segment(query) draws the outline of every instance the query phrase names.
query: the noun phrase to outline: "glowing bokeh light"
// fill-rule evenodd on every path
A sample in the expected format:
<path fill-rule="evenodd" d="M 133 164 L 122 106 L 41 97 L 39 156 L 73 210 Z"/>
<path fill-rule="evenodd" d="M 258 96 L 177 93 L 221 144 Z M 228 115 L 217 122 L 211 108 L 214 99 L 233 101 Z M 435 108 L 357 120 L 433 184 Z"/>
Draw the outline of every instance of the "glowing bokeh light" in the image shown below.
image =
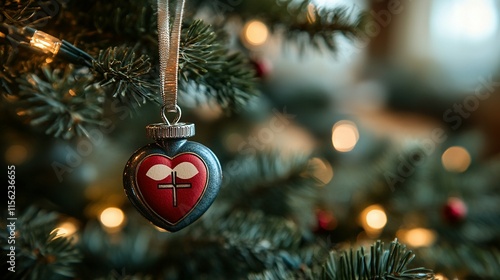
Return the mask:
<path fill-rule="evenodd" d="M 118 208 L 114 207 L 109 207 L 102 211 L 100 215 L 100 221 L 104 227 L 112 229 L 120 227 L 123 223 L 125 219 L 125 216 L 122 210 Z"/>
<path fill-rule="evenodd" d="M 329 183 L 332 179 L 334 175 L 333 169 L 329 162 L 326 161 L 315 157 L 310 160 L 309 163 L 312 169 L 312 174 L 314 178 L 315 178 L 325 185 Z"/>
<path fill-rule="evenodd" d="M 77 232 L 77 227 L 74 222 L 68 221 L 64 221 L 66 222 L 63 222 L 56 227 L 57 233 L 58 236 L 67 237 L 71 236 Z"/>
<path fill-rule="evenodd" d="M 252 46 L 259 46 L 264 44 L 267 40 L 269 35 L 269 31 L 267 26 L 262 22 L 257 20 L 252 20 L 245 25 L 243 29 L 243 38 L 246 43 Z"/>
<path fill-rule="evenodd" d="M 423 228 L 415 228 L 408 230 L 402 230 L 398 231 L 397 236 L 404 242 L 408 245 L 414 247 L 428 247 L 433 244 L 436 239 L 436 233 L 431 230 Z"/>
<path fill-rule="evenodd" d="M 440 273 L 436 274 L 435 275 L 435 280 L 447 280 L 449 279 L 442 274 L 438 274 Z"/>
<path fill-rule="evenodd" d="M 381 229 L 385 226 L 387 222 L 387 218 L 385 212 L 381 210 L 380 210 L 375 209 L 368 212 L 366 218 L 367 225 L 374 229 Z"/>
<path fill-rule="evenodd" d="M 434 3 L 433 12 L 431 23 L 432 30 L 436 37 L 449 38 L 472 42 L 484 41 L 494 36 L 498 28 L 498 13 L 493 0 L 448 0 L 444 1 L 437 1 Z"/>
<path fill-rule="evenodd" d="M 339 121 L 333 126 L 332 131 L 332 143 L 335 149 L 340 152 L 348 152 L 354 149 L 359 139 L 359 132 L 356 124 L 350 121 Z"/>
<path fill-rule="evenodd" d="M 363 210 L 360 216 L 362 225 L 366 232 L 370 235 L 378 234 L 385 226 L 387 223 L 387 216 L 383 208 L 379 205 L 371 205 Z"/>
<path fill-rule="evenodd" d="M 455 172 L 459 173 L 464 172 L 467 170 L 471 163 L 471 157 L 469 153 L 465 148 L 458 146 L 454 146 L 449 148 L 443 153 L 442 158 L 442 163 L 445 169 L 451 172 Z"/>
<path fill-rule="evenodd" d="M 6 162 L 18 165 L 22 164 L 26 159 L 28 155 L 28 151 L 25 146 L 17 144 L 14 144 L 7 149 L 5 153 L 5 158 Z"/>
<path fill-rule="evenodd" d="M 311 24 L 316 22 L 316 6 L 315 8 L 314 4 L 310 3 L 308 6 L 307 11 L 308 9 L 307 18 L 308 22 Z"/>

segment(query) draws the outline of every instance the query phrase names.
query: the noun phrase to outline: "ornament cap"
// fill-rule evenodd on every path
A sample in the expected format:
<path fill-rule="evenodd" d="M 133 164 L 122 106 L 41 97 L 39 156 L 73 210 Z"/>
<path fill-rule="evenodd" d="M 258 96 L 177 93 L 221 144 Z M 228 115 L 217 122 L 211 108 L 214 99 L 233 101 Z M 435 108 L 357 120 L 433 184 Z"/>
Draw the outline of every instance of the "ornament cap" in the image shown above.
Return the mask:
<path fill-rule="evenodd" d="M 191 137 L 195 135 L 195 125 L 191 123 L 179 123 L 173 124 L 159 123 L 151 124 L 146 127 L 147 136 L 156 140 L 165 139 L 173 139 L 186 138 Z"/>

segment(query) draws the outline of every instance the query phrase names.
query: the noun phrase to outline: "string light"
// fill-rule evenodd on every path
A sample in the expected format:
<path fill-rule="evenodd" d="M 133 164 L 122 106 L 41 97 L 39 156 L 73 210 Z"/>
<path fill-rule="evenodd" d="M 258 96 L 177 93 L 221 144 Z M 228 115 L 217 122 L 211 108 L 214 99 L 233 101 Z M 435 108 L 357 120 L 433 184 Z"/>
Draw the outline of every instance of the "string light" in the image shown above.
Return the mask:
<path fill-rule="evenodd" d="M 396 235 L 404 242 L 410 246 L 415 247 L 428 247 L 433 244 L 436 239 L 436 233 L 431 230 L 423 228 L 416 228 L 408 230 L 399 230 Z"/>
<path fill-rule="evenodd" d="M 332 131 L 332 143 L 335 149 L 340 152 L 348 152 L 354 149 L 359 139 L 359 132 L 356 124 L 350 121 L 343 120 L 338 122 L 333 126 Z"/>
<path fill-rule="evenodd" d="M 371 205 L 363 210 L 360 216 L 361 224 L 366 232 L 368 236 L 376 236 L 380 234 L 380 233 L 387 223 L 387 217 L 385 212 L 383 208 L 379 205 Z"/>
<path fill-rule="evenodd" d="M 51 53 L 52 55 L 56 55 L 59 51 L 61 47 L 62 41 L 57 38 L 50 35 L 44 32 L 37 30 L 33 33 L 33 34 L 31 38 L 30 43 L 31 46 L 39 49 L 45 53 Z"/>
<path fill-rule="evenodd" d="M 258 20 L 253 20 L 247 23 L 246 23 L 244 27 L 243 28 L 243 41 L 248 45 L 251 47 L 255 47 L 263 45 L 267 40 L 269 35 L 269 31 L 266 25 L 262 22 Z"/>
<path fill-rule="evenodd" d="M 28 27 L 19 28 L 5 23 L 0 23 L 0 38 L 4 38 L 12 44 L 16 46 L 23 46 L 27 49 L 37 50 L 47 54 L 53 55 L 45 60 L 48 64 L 53 61 L 53 57 L 57 56 L 66 60 L 72 63 L 84 65 L 92 68 L 93 59 L 90 55 L 64 40 L 61 40 L 47 33 Z"/>
<path fill-rule="evenodd" d="M 120 228 L 123 224 L 125 220 L 125 216 L 122 210 L 118 208 L 114 207 L 109 207 L 102 211 L 100 215 L 100 221 L 105 228 L 110 229 L 116 229 Z"/>
<path fill-rule="evenodd" d="M 471 159 L 470 155 L 466 149 L 462 147 L 458 146 L 454 146 L 449 148 L 443 153 L 442 158 L 442 163 L 445 169 L 451 172 L 461 173 L 466 171 L 469 167 L 471 163 Z"/>

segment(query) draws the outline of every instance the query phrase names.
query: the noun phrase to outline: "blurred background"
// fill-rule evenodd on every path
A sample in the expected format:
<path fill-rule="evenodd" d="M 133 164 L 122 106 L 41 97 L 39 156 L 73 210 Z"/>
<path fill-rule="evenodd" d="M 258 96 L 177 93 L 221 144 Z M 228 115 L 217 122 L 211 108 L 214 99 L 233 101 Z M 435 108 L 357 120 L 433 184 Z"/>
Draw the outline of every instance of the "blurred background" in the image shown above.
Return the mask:
<path fill-rule="evenodd" d="M 225 180 L 216 202 L 201 219 L 179 233 L 166 233 L 141 217 L 124 194 L 122 183 L 123 166 L 135 150 L 153 141 L 146 138 L 144 126 L 159 121 L 159 106 L 153 102 L 137 107 L 116 99 L 117 86 L 104 86 L 98 72 L 63 61 L 36 60 L 30 52 L 16 49 L 4 42 L 0 54 L 3 67 L 0 151 L 4 165 L 16 165 L 16 213 L 20 218 L 18 262 L 21 276 L 56 279 L 330 279 L 320 271 L 337 272 L 326 264 L 331 253 L 337 261 L 343 249 L 366 247 L 378 239 L 389 243 L 396 238 L 417 254 L 413 266 L 433 269 L 437 279 L 498 279 L 500 271 L 500 93 L 500 2 L 491 0 L 391 0 L 241 1 L 188 1 L 186 21 L 201 18 L 223 32 L 227 51 L 242 53 L 257 93 L 245 96 L 245 102 L 227 104 L 217 94 L 202 94 L 209 87 L 198 80 L 181 82 L 180 102 L 184 121 L 196 123 L 197 134 L 193 139 L 211 148 L 221 160 Z M 88 8 L 70 0 L 56 0 L 58 11 L 39 29 L 70 42 L 95 57 L 107 47 L 123 45 L 151 57 L 152 75 L 157 73 L 155 3 L 135 1 L 90 1 Z M 86 132 L 69 136 L 54 135 L 54 118 L 35 117 L 37 109 L 58 112 L 51 102 L 32 101 L 35 95 L 47 93 L 63 101 L 68 92 L 104 92 L 105 100 L 85 101 L 82 106 L 105 104 L 97 122 L 84 123 Z M 6 14 L 21 8 L 16 1 L 5 1 L 2 22 L 22 27 L 25 22 L 11 20 Z M 340 24 L 320 11 L 336 11 L 347 24 Z M 52 244 L 59 237 L 67 241 L 63 247 Z M 8 232 L 4 233 L 1 246 L 5 249 Z M 359 14 L 364 15 L 362 23 L 356 24 Z M 323 36 L 335 43 L 316 39 Z"/>

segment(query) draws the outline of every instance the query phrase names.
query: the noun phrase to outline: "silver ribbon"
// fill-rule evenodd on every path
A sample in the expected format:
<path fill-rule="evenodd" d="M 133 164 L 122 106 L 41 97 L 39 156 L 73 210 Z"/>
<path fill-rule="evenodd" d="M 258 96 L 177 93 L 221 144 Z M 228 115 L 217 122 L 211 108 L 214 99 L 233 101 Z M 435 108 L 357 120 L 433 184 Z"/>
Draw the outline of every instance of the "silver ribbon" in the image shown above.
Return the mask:
<path fill-rule="evenodd" d="M 158 22 L 157 22 L 159 41 L 160 73 L 160 89 L 163 101 L 162 118 L 168 123 L 169 123 L 165 116 L 165 112 L 174 112 L 178 113 L 177 122 L 180 117 L 180 109 L 177 105 L 178 81 L 178 70 L 179 52 L 182 22 L 185 0 L 177 0 L 175 14 L 172 30 L 170 30 L 169 0 L 158 0 Z"/>

